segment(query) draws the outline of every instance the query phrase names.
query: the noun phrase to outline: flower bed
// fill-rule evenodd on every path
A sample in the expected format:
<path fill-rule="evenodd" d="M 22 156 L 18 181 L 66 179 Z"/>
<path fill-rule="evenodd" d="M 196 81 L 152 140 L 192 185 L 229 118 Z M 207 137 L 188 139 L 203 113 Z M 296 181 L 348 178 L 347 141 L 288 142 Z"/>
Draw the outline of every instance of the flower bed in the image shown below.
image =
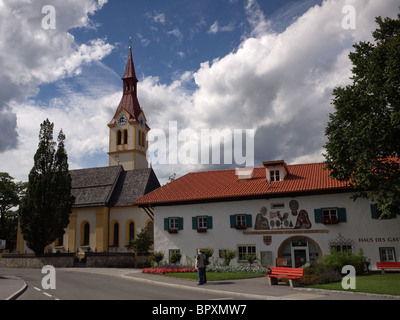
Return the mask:
<path fill-rule="evenodd" d="M 177 273 L 182 273 L 197 272 L 197 269 L 188 268 L 176 267 L 161 267 L 157 268 L 146 268 L 142 269 L 142 273 L 154 274 L 158 274 Z"/>

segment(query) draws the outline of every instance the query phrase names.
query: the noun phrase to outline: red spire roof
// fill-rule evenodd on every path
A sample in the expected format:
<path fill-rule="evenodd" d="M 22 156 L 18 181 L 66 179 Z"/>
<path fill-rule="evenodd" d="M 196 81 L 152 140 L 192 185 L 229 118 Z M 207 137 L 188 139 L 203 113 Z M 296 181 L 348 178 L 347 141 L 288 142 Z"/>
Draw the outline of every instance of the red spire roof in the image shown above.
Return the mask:
<path fill-rule="evenodd" d="M 351 190 L 348 183 L 339 181 L 329 177 L 329 171 L 324 169 L 324 163 L 312 163 L 310 164 L 287 165 L 288 173 L 284 181 L 281 181 L 268 183 L 266 179 L 266 169 L 263 167 L 254 169 L 253 175 L 252 179 L 239 180 L 234 169 L 229 170 L 207 171 L 190 173 L 176 180 L 171 182 L 135 201 L 132 205 L 147 206 L 185 204 L 203 202 L 228 201 L 302 195 L 338 192 L 345 192 Z"/>
<path fill-rule="evenodd" d="M 130 51 L 130 52 L 126 68 L 125 73 L 122 79 L 124 79 L 122 80 L 133 78 L 137 83 L 138 81 L 136 77 L 134 65 L 132 55 L 132 47 L 129 47 Z"/>
<path fill-rule="evenodd" d="M 132 55 L 132 49 L 130 46 L 130 52 L 126 67 L 125 73 L 122 79 L 123 81 L 123 95 L 121 99 L 120 103 L 113 118 L 108 125 L 110 126 L 115 124 L 117 115 L 123 110 L 124 110 L 130 115 L 129 122 L 133 122 L 138 121 L 139 116 L 142 112 L 139 102 L 137 98 L 137 85 L 138 81 L 136 76 L 135 71 Z"/>

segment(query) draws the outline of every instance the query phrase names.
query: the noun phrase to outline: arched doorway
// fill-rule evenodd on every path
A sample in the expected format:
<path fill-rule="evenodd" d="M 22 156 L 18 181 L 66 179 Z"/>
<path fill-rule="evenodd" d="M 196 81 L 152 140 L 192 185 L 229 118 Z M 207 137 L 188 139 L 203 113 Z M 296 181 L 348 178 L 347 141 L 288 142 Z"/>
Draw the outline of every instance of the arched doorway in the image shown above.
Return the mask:
<path fill-rule="evenodd" d="M 287 260 L 287 267 L 297 268 L 307 263 L 313 262 L 318 260 L 322 255 L 322 251 L 320 247 L 313 239 L 303 236 L 294 236 L 288 238 L 282 242 L 278 249 L 277 254 L 278 258 L 282 258 Z"/>

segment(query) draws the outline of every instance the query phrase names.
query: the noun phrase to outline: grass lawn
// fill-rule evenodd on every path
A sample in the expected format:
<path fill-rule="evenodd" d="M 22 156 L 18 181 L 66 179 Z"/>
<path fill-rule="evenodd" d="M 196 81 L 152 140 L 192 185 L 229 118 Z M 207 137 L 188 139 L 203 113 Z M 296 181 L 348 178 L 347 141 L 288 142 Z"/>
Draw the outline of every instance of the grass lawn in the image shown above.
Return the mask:
<path fill-rule="evenodd" d="M 207 272 L 206 275 L 207 277 L 207 281 L 228 280 L 235 279 L 251 278 L 262 277 L 264 276 L 264 274 L 252 273 L 248 273 L 238 272 L 234 273 L 222 272 L 223 273 L 215 272 Z M 196 273 L 169 273 L 167 274 L 162 275 L 164 276 L 173 277 L 185 279 L 196 280 L 198 279 L 198 274 Z"/>
<path fill-rule="evenodd" d="M 334 283 L 321 285 L 317 285 L 309 286 L 311 288 L 317 288 L 331 290 L 337 290 L 358 292 L 373 293 L 377 294 L 400 295 L 400 273 L 387 273 L 385 274 L 376 274 L 361 276 L 356 276 L 356 289 L 344 290 L 341 285 L 341 282 Z"/>

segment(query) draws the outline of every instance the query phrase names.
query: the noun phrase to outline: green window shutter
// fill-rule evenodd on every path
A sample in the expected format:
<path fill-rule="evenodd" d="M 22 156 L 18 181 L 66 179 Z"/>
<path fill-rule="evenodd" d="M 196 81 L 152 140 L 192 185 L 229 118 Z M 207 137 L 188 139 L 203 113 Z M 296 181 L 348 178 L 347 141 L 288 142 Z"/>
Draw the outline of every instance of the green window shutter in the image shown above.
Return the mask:
<path fill-rule="evenodd" d="M 236 223 L 236 216 L 234 215 L 230 215 L 230 227 L 233 228 L 235 227 Z"/>
<path fill-rule="evenodd" d="M 166 232 L 169 228 L 169 218 L 164 218 L 164 229 Z"/>
<path fill-rule="evenodd" d="M 192 228 L 193 230 L 197 229 L 197 217 L 192 217 Z"/>
<path fill-rule="evenodd" d="M 178 230 L 183 230 L 183 218 L 178 218 Z"/>
<path fill-rule="evenodd" d="M 374 219 L 378 219 L 379 217 L 378 211 L 377 204 L 372 204 L 370 205 L 371 213 L 371 218 Z"/>
<path fill-rule="evenodd" d="M 253 215 L 249 214 L 247 215 L 246 216 L 246 224 L 248 228 L 252 228 L 252 216 Z"/>
<path fill-rule="evenodd" d="M 338 222 L 347 222 L 346 211 L 346 209 L 344 208 L 337 208 L 338 218 Z"/>
<path fill-rule="evenodd" d="M 322 209 L 314 209 L 315 223 L 322 223 Z"/>
<path fill-rule="evenodd" d="M 214 217 L 210 216 L 207 216 L 207 229 L 212 229 L 213 227 L 213 220 L 212 218 Z"/>

